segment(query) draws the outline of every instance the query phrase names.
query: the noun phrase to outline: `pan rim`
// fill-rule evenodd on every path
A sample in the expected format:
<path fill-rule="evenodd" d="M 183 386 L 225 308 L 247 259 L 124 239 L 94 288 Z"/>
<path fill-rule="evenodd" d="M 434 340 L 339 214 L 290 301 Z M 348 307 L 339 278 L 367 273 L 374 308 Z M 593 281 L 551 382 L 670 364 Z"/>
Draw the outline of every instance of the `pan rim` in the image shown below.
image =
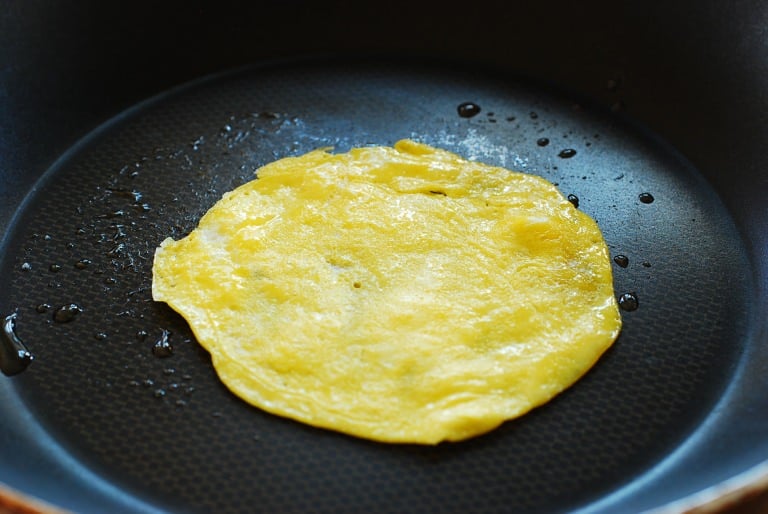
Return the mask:
<path fill-rule="evenodd" d="M 28 204 L 60 166 L 101 134 L 149 106 L 177 93 L 226 76 L 287 63 L 317 62 L 317 59 L 298 58 L 264 61 L 214 73 L 185 82 L 159 93 L 131 106 L 97 126 L 59 156 L 47 170 L 41 175 L 21 201 L 8 221 L 8 227 L 13 226 Z M 658 514 L 669 514 L 676 512 L 705 508 L 702 512 L 715 512 L 734 497 L 744 497 L 758 490 L 768 489 L 768 458 L 760 463 L 725 480 L 700 491 L 681 498 L 649 511 Z M 705 424 L 714 416 L 718 406 L 725 401 L 736 384 L 732 382 L 723 392 L 721 397 L 697 427 L 658 464 L 644 473 L 648 473 L 661 466 L 675 453 L 687 446 Z M 29 508 L 35 508 L 35 503 L 45 501 L 20 491 L 16 492 L 13 487 L 5 487 L 0 481 L 0 501 L 4 494 L 18 494 L 21 501 L 29 500 Z M 733 376 L 737 378 L 747 357 L 746 352 L 739 357 Z M 0 240 L 0 247 L 7 244 L 12 231 L 4 231 Z M 610 494 L 619 493 L 634 482 L 636 476 Z M 68 458 L 73 458 L 66 449 L 60 448 Z M 52 512 L 62 512 L 52 505 Z M 654 133 L 642 125 L 646 132 Z M 0 264 L 5 259 L 0 255 Z"/>

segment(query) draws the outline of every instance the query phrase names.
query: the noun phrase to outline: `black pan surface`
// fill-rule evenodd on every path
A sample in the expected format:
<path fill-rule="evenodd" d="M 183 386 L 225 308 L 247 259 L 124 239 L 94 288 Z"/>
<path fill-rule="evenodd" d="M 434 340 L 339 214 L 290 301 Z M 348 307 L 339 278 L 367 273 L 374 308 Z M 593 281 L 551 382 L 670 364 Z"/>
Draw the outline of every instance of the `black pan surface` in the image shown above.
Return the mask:
<path fill-rule="evenodd" d="M 657 507 L 725 479 L 763 460 L 767 444 L 761 435 L 736 423 L 745 382 L 753 379 L 759 320 L 753 307 L 756 294 L 751 262 L 736 226 L 717 194 L 689 161 L 668 144 L 618 112 L 597 106 L 567 91 L 469 66 L 446 66 L 442 63 L 332 60 L 274 62 L 200 80 L 140 104 L 100 127 L 72 148 L 43 176 L 17 213 L 1 249 L 0 306 L 4 315 L 16 314 L 16 331 L 36 358 L 24 373 L 0 380 L 1 481 L 77 512 L 628 512 Z M 378 444 L 302 425 L 264 413 L 234 398 L 217 380 L 207 353 L 198 346 L 185 322 L 165 305 L 151 302 L 152 252 L 164 237 L 181 238 L 223 193 L 253 178 L 256 168 L 276 159 L 330 145 L 340 151 L 367 144 L 389 145 L 402 138 L 416 139 L 485 162 L 540 175 L 579 198 L 579 207 L 598 220 L 613 256 L 626 255 L 628 267 L 614 266 L 615 294 L 637 293 L 639 309 L 623 312 L 624 329 L 617 343 L 581 381 L 547 405 L 484 436 L 465 442 L 431 447 Z M 68 322 L 56 321 L 58 308 L 75 303 L 78 311 Z M 473 101 L 482 110 L 471 118 L 459 116 L 458 105 Z M 723 452 L 718 445 L 736 430 L 742 439 Z M 169 357 L 152 350 L 165 337 L 173 349 Z"/>

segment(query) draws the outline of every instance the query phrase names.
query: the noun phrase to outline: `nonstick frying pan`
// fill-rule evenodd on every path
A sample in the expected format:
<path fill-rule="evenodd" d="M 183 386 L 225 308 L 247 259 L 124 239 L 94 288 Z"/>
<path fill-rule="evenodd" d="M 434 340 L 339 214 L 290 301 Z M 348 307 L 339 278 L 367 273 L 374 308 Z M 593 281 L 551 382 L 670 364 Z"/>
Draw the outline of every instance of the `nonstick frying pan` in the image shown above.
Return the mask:
<path fill-rule="evenodd" d="M 25 371 L 0 380 L 0 481 L 25 494 L 77 512 L 433 512 L 630 512 L 702 504 L 726 489 L 759 480 L 768 455 L 765 408 L 764 235 L 762 156 L 765 70 L 762 9 L 758 3 L 719 5 L 681 2 L 539 6 L 488 3 L 461 7 L 392 4 L 375 9 L 349 3 L 207 4 L 107 7 L 92 1 L 65 8 L 30 1 L 2 13 L 3 87 L 2 314 L 14 316 L 15 331 L 36 358 Z M 371 443 L 270 416 L 240 402 L 224 389 L 182 318 L 150 299 L 151 254 L 163 237 L 182 237 L 224 192 L 253 177 L 258 165 L 316 148 L 388 144 L 407 136 L 483 161 L 542 175 L 579 199 L 579 207 L 598 219 L 613 256 L 626 255 L 629 265 L 614 267 L 616 293 L 636 293 L 639 308 L 624 312 L 624 330 L 616 344 L 581 381 L 547 405 L 484 436 L 462 443 L 428 447 Z M 461 116 L 458 107 L 466 101 L 481 107 L 473 117 Z"/>

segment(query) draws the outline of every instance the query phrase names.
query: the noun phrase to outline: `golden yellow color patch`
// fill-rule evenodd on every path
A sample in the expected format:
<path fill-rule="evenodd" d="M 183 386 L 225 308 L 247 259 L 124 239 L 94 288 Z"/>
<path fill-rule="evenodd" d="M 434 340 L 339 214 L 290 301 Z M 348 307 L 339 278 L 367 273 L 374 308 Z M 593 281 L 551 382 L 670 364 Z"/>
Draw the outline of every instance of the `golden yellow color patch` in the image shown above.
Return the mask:
<path fill-rule="evenodd" d="M 234 394 L 263 410 L 316 426 L 379 441 L 432 444 L 477 436 L 546 402 L 581 377 L 619 335 L 621 320 L 614 295 L 609 254 L 596 222 L 568 202 L 554 186 L 542 178 L 465 160 L 454 154 L 405 139 L 391 147 L 363 147 L 338 155 L 321 150 L 271 163 L 258 171 L 258 178 L 223 196 L 185 239 L 163 241 L 154 259 L 153 298 L 167 303 L 186 318 L 200 343 L 210 352 L 218 376 Z"/>

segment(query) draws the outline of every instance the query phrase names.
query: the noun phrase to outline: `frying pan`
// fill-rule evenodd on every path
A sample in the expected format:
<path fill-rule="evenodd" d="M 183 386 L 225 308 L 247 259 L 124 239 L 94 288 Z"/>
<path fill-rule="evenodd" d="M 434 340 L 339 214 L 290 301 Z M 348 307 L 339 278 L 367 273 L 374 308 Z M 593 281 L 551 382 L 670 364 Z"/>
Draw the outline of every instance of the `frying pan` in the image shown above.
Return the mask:
<path fill-rule="evenodd" d="M 0 481 L 31 511 L 42 503 L 78 512 L 606 512 L 675 511 L 729 500 L 764 484 L 768 459 L 765 308 L 766 183 L 762 166 L 766 136 L 766 7 L 759 2 L 612 2 L 527 4 L 482 2 L 461 6 L 396 3 L 296 2 L 113 4 L 86 1 L 64 7 L 39 1 L 13 3 L 0 14 L 2 238 L 0 311 L 36 358 L 24 372 L 0 379 Z M 614 267 L 615 293 L 636 292 L 640 307 L 623 313 L 625 329 L 616 344 L 583 379 L 545 406 L 480 438 L 432 447 L 377 444 L 302 425 L 252 409 L 225 391 L 182 318 L 150 299 L 151 255 L 163 237 L 182 237 L 224 192 L 251 178 L 258 165 L 325 145 L 340 150 L 367 144 L 390 144 L 405 136 L 480 160 L 544 176 L 580 199 L 580 207 L 598 220 L 613 256 L 626 255 L 630 264 Z M 469 100 L 481 108 L 474 117 L 460 117 L 457 106 Z M 158 340 L 172 345 L 172 352 L 152 352 Z M 73 303 L 65 317 L 55 314 Z"/>

